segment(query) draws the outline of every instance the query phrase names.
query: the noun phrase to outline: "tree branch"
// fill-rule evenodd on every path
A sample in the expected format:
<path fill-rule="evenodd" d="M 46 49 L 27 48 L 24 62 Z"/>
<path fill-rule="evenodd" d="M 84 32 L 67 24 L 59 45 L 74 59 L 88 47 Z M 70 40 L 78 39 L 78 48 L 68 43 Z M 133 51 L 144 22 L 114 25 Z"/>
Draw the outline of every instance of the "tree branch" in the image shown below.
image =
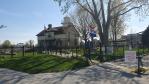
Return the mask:
<path fill-rule="evenodd" d="M 92 3 L 94 7 L 94 11 L 96 17 L 97 14 L 97 7 L 95 3 L 95 0 L 92 0 Z"/>
<path fill-rule="evenodd" d="M 75 2 L 85 10 L 91 14 L 92 15 L 94 15 L 92 11 L 90 11 L 79 2 L 79 0 L 75 0 L 77 1 Z"/>
<path fill-rule="evenodd" d="M 90 5 L 89 4 L 88 0 L 86 0 L 86 3 L 89 8 L 91 11 L 92 12 L 94 11 L 92 10 Z"/>
<path fill-rule="evenodd" d="M 134 0 L 130 0 L 126 2 L 124 2 L 112 8 L 111 11 L 115 10 L 116 9 L 122 5 L 124 5 Z"/>
<path fill-rule="evenodd" d="M 144 5 L 141 5 L 137 7 L 133 7 L 122 13 L 119 13 L 118 16 L 123 15 L 131 11 L 131 10 L 140 8 Z"/>
<path fill-rule="evenodd" d="M 110 25 L 111 21 L 111 9 L 110 11 L 111 5 L 111 0 L 109 0 L 108 5 L 108 10 L 107 8 L 108 12 L 107 17 L 106 28 L 109 28 L 108 26 Z M 107 30 L 109 29 L 105 29 Z"/>
<path fill-rule="evenodd" d="M 101 8 L 100 8 L 98 13 L 97 14 L 98 18 L 101 12 Z"/>
<path fill-rule="evenodd" d="M 103 0 L 100 0 L 101 4 L 101 8 L 102 16 L 102 22 L 103 20 L 102 26 L 105 27 L 105 23 L 106 23 L 105 19 L 105 15 L 104 10 Z"/>

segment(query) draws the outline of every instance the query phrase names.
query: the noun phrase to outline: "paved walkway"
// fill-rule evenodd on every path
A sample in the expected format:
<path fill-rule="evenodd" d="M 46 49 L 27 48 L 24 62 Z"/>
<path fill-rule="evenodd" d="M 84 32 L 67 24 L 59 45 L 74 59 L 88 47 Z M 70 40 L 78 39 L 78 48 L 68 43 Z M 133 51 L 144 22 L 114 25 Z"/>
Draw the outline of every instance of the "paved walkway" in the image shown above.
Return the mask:
<path fill-rule="evenodd" d="M 137 64 L 137 62 L 133 63 L 128 63 L 124 62 L 124 59 L 120 59 L 122 60 L 118 60 L 114 62 L 112 62 L 120 66 L 131 67 L 137 67 L 138 62 Z M 144 68 L 145 67 L 149 67 L 149 56 L 144 56 L 142 60 Z"/>
<path fill-rule="evenodd" d="M 0 84 L 149 84 L 149 73 L 147 73 L 141 76 L 136 75 L 138 74 L 131 73 L 123 68 L 123 66 L 119 65 L 118 66 L 118 62 L 106 62 L 106 63 L 90 66 L 86 68 L 78 70 L 70 71 L 61 72 L 57 73 L 47 73 L 33 74 L 29 74 L 15 71 L 6 69 L 0 69 Z M 124 63 L 123 63 L 123 64 L 127 65 Z"/>
<path fill-rule="evenodd" d="M 119 70 L 121 69 L 115 69 L 112 65 L 111 67 L 110 63 L 106 63 L 103 65 L 95 65 L 88 67 L 84 69 L 73 71 L 69 71 L 57 73 L 49 73 L 33 74 L 29 74 L 18 72 L 12 70 L 4 69 L 0 69 L 0 84 L 148 84 L 149 80 L 149 74 L 141 76 L 143 77 L 139 77 L 135 74 L 133 74 L 123 71 Z"/>

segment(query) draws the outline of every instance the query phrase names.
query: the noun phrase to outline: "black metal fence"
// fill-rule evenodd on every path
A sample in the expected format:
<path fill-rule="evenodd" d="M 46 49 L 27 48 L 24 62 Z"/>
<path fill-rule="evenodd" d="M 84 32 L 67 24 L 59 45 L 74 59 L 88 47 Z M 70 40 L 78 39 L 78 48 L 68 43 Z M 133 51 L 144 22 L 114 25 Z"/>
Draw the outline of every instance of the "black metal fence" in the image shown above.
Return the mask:
<path fill-rule="evenodd" d="M 137 56 L 141 55 L 145 55 L 149 53 L 149 48 L 148 48 L 141 44 L 133 44 L 133 48 L 132 45 L 125 44 L 127 43 L 125 41 L 121 41 L 119 42 L 111 42 L 113 43 L 109 46 L 105 46 L 101 45 L 99 47 L 93 48 L 93 51 L 92 49 L 90 50 L 92 54 L 91 55 L 92 57 L 90 58 L 95 59 L 99 59 L 101 61 L 109 61 L 119 59 L 124 58 L 125 52 L 126 51 L 131 51 L 129 50 L 134 51 L 136 51 Z"/>
<path fill-rule="evenodd" d="M 84 54 L 79 51 L 82 51 L 80 47 L 70 48 L 65 48 L 55 47 L 47 49 L 43 49 L 42 47 L 34 47 L 36 46 L 27 47 L 23 46 L 19 47 L 10 46 L 12 47 L 2 48 L 0 48 L 0 57 L 2 58 L 7 57 L 11 57 L 11 58 L 20 56 L 24 57 L 25 56 L 36 56 L 38 54 L 44 54 L 55 55 L 65 57 L 79 57 L 83 55 Z"/>
<path fill-rule="evenodd" d="M 111 46 L 104 46 L 100 44 L 101 45 L 94 45 L 94 47 L 86 47 L 85 45 L 73 47 L 74 48 L 68 47 L 64 48 L 60 47 L 54 47 L 46 49 L 45 49 L 42 47 L 34 47 L 36 46 L 28 47 L 23 46 L 19 47 L 14 47 L 14 46 L 6 48 L 0 48 L 0 57 L 5 57 L 9 56 L 13 58 L 13 57 L 22 56 L 22 57 L 27 56 L 31 56 L 29 55 L 35 56 L 39 53 L 45 54 L 54 55 L 65 57 L 74 57 L 76 58 L 81 57 L 86 58 L 90 60 L 93 59 L 103 61 L 109 61 L 118 59 L 123 58 L 124 58 L 125 51 L 130 50 L 135 50 L 137 53 L 137 55 L 140 55 L 149 53 L 149 48 L 147 48 L 144 46 L 140 44 L 136 44 L 132 46 L 127 44 L 123 41 L 119 42 L 112 42 Z"/>
<path fill-rule="evenodd" d="M 32 52 L 33 55 L 35 55 L 36 49 L 34 46 L 30 47 L 24 47 L 26 46 L 18 47 L 11 46 L 11 47 L 4 48 L 0 48 L 0 57 L 4 57 L 9 56 L 14 57 L 19 54 L 21 56 L 25 56 L 25 53 Z"/>

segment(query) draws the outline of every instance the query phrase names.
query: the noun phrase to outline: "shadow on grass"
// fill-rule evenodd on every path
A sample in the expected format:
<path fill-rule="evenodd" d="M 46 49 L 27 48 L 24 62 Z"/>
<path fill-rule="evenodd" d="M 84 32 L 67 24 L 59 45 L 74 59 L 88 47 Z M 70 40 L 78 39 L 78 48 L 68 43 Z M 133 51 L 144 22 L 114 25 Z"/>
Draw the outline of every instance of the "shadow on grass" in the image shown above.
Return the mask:
<path fill-rule="evenodd" d="M 37 73 L 52 72 L 56 72 L 68 70 L 72 70 L 77 69 L 79 68 L 88 66 L 88 64 L 84 61 L 80 59 L 68 59 L 55 56 L 43 55 L 45 56 L 29 56 L 14 58 L 10 59 L 6 59 L 0 62 L 0 67 L 5 68 L 13 69 L 14 70 L 21 71 L 33 74 Z"/>
<path fill-rule="evenodd" d="M 60 74 L 61 75 L 55 74 L 50 75 L 53 77 L 49 78 L 42 78 L 34 82 L 39 83 L 40 81 L 44 81 L 45 84 L 60 84 L 64 82 L 64 81 L 75 84 L 82 84 L 80 83 L 87 84 L 93 84 L 91 83 L 96 82 L 98 84 L 107 84 L 105 83 L 112 84 L 119 84 L 117 83 L 124 84 L 142 84 L 139 80 L 135 79 L 133 79 L 135 76 L 136 78 L 136 76 L 129 73 L 124 72 L 109 68 L 110 67 L 104 67 L 96 65 L 97 66 L 93 67 L 92 66 L 85 69 L 81 70 L 68 71 Z M 4 84 L 9 83 L 13 84 L 20 83 L 18 82 L 22 80 L 22 79 L 30 77 L 31 76 L 29 76 L 25 74 L 20 75 L 20 73 L 18 72 L 12 72 L 11 70 L 11 73 L 8 78 L 6 77 L 8 76 L 4 75 L 4 77 L 0 77 L 0 79 L 2 79 L 3 79 L 3 80 L 0 80 L 0 83 Z M 3 71 L 6 72 L 2 74 L 9 74 L 8 73 L 7 71 Z M 16 76 L 19 78 L 14 78 Z M 6 78 L 8 79 L 4 79 L 2 78 Z M 33 84 L 33 81 L 32 82 Z"/>

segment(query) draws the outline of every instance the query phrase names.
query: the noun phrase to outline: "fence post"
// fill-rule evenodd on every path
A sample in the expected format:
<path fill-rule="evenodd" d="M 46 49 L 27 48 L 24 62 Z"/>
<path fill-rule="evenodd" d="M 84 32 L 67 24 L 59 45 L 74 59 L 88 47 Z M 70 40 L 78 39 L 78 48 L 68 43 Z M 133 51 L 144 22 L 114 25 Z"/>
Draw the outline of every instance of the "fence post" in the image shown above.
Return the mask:
<path fill-rule="evenodd" d="M 140 53 L 139 49 L 140 51 L 140 45 L 137 41 L 137 55 L 138 57 Z"/>
<path fill-rule="evenodd" d="M 60 54 L 62 57 L 62 48 L 60 48 Z"/>
<path fill-rule="evenodd" d="M 123 45 L 123 57 L 125 53 L 125 45 Z"/>
<path fill-rule="evenodd" d="M 56 54 L 57 56 L 58 49 L 56 45 Z"/>
<path fill-rule="evenodd" d="M 99 45 L 100 49 L 98 59 L 99 57 L 101 61 L 102 53 L 102 44 L 100 42 Z"/>
<path fill-rule="evenodd" d="M 73 48 L 71 48 L 72 56 L 73 58 Z"/>
<path fill-rule="evenodd" d="M 25 48 L 24 50 L 25 47 L 23 45 L 22 50 L 22 54 L 23 58 L 25 55 Z"/>
<path fill-rule="evenodd" d="M 107 46 L 105 44 L 104 48 L 105 46 L 104 51 L 103 61 L 105 62 L 106 61 L 107 53 Z"/>
<path fill-rule="evenodd" d="M 35 48 L 33 44 L 33 57 L 35 53 Z"/>
<path fill-rule="evenodd" d="M 115 46 L 114 41 L 112 47 L 113 45 L 113 51 L 112 56 L 115 61 L 115 53 L 114 55 L 115 51 Z"/>
<path fill-rule="evenodd" d="M 50 47 L 50 55 L 52 55 L 52 49 Z"/>
<path fill-rule="evenodd" d="M 12 49 L 14 49 L 12 45 L 11 48 L 11 58 L 13 58 L 14 50 Z"/>
<path fill-rule="evenodd" d="M 144 44 L 143 46 L 143 55 L 144 53 Z"/>
<path fill-rule="evenodd" d="M 76 48 L 76 58 L 77 56 L 77 46 Z"/>

